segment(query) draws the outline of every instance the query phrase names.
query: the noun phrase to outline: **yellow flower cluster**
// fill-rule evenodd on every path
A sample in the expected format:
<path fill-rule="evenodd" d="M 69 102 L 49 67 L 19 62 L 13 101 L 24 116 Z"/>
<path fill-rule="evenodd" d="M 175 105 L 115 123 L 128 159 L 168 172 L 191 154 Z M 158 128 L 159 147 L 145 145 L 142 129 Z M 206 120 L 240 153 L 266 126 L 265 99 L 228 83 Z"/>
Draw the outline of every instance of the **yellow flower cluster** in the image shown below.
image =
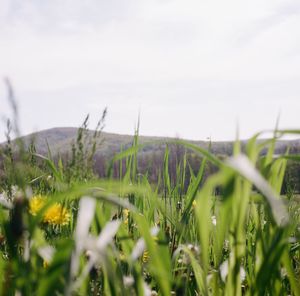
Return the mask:
<path fill-rule="evenodd" d="M 129 213 L 131 212 L 127 209 L 123 209 L 124 220 L 124 224 L 127 225 L 128 225 Z"/>
<path fill-rule="evenodd" d="M 47 210 L 44 216 L 44 221 L 50 224 L 59 225 L 65 225 L 69 223 L 70 217 L 68 210 L 58 203 L 56 203 L 53 205 L 48 209 Z"/>
<path fill-rule="evenodd" d="M 46 211 L 43 218 L 43 222 L 48 223 L 54 225 L 65 225 L 69 223 L 70 218 L 70 214 L 68 210 L 60 204 L 58 203 L 54 203 L 56 204 L 51 205 Z M 29 202 L 29 211 L 34 217 L 38 213 L 40 209 L 44 206 L 47 199 L 44 197 L 40 195 L 35 195 L 37 196 L 32 197 Z"/>
<path fill-rule="evenodd" d="M 148 250 L 146 250 L 148 249 L 144 250 L 142 257 L 142 261 L 143 263 L 147 263 L 150 259 L 150 255 Z M 157 244 L 158 240 L 158 237 L 156 236 L 151 237 L 153 238 L 155 244 Z"/>
<path fill-rule="evenodd" d="M 31 198 L 29 202 L 29 211 L 33 216 L 37 216 L 36 215 L 43 206 L 44 206 L 45 202 L 45 198 L 40 195 L 36 195 Z"/>
<path fill-rule="evenodd" d="M 143 253 L 142 260 L 143 263 L 147 263 L 149 260 L 149 253 L 146 249 Z"/>

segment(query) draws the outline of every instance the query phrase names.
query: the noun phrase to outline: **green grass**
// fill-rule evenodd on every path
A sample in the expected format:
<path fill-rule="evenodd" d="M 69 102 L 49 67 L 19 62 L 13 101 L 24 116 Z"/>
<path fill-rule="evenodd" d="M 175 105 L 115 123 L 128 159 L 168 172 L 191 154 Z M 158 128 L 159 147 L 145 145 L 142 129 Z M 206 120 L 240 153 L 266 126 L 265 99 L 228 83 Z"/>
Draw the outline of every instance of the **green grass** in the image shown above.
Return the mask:
<path fill-rule="evenodd" d="M 90 159 L 84 160 L 86 153 L 78 140 L 79 150 L 75 151 L 72 164 L 54 163 L 51 157 L 37 156 L 31 148 L 30 152 L 21 150 L 18 158 L 11 154 L 9 147 L 2 154 L 5 173 L 1 182 L 2 199 L 0 210 L 0 295 L 9 295 L 300 295 L 300 252 L 299 197 L 290 192 L 287 196 L 280 196 L 288 155 L 273 158 L 276 138 L 288 133 L 300 133 L 296 131 L 276 131 L 274 139 L 257 143 L 258 134 L 248 141 L 246 152 L 242 155 L 239 140 L 235 143 L 233 156 L 226 159 L 219 159 L 207 150 L 183 141 L 173 142 L 200 155 L 203 159 L 197 172 L 192 171 L 186 157 L 178 160 L 176 172 L 176 182 L 172 182 L 169 172 L 169 151 L 167 146 L 160 178 L 156 184 L 150 184 L 146 175 L 140 175 L 138 171 L 138 131 L 135 135 L 132 147 L 122 152 L 112 160 L 111 168 L 116 165 L 126 172 L 114 180 L 110 169 L 107 178 L 99 180 L 92 173 Z M 45 222 L 44 215 L 57 203 L 67 209 L 71 216 L 68 225 L 54 225 Z M 45 194 L 48 198 L 35 216 L 29 212 L 32 195 Z M 207 163 L 212 163 L 218 168 L 217 172 L 204 180 L 204 176 Z M 268 148 L 267 155 L 261 156 L 261 150 Z M 191 176 L 186 189 L 187 176 Z"/>

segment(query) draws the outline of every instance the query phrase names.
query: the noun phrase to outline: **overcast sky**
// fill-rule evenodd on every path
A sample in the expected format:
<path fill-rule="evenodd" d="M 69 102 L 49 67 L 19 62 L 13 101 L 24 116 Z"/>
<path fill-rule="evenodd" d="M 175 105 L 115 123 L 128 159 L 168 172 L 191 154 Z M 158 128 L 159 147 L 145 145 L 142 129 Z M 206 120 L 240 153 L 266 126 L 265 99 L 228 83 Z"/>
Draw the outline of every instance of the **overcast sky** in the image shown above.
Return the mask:
<path fill-rule="evenodd" d="M 300 128 L 300 0 L 253 0 L 249 1 L 233 0 L 69 0 L 0 0 L 0 77 L 9 77 L 14 87 L 19 106 L 23 134 L 47 128 L 62 126 L 79 126 L 88 112 L 91 116 L 90 128 L 94 127 L 104 107 L 109 107 L 105 131 L 132 134 L 140 112 L 141 117 L 141 135 L 178 136 L 183 138 L 223 140 L 234 139 L 238 122 L 241 137 L 246 138 L 260 130 L 273 128 L 280 112 L 280 128 Z M 0 83 L 0 140 L 4 139 L 4 117 L 10 116 L 10 109 L 7 103 L 5 85 Z"/>

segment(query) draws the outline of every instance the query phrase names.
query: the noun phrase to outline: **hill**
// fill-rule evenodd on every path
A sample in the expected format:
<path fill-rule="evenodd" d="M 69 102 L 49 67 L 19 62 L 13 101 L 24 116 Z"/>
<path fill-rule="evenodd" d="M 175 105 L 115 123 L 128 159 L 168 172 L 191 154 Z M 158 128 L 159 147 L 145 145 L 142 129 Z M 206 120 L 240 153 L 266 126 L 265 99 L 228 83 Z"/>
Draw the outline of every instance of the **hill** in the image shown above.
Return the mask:
<path fill-rule="evenodd" d="M 53 155 L 69 153 L 71 151 L 72 143 L 75 143 L 77 137 L 78 129 L 71 127 L 60 127 L 56 128 L 52 128 L 27 135 L 21 138 L 27 147 L 34 141 L 37 153 L 44 155 L 48 153 L 48 145 L 52 154 Z M 100 136 L 99 145 L 97 149 L 97 154 L 100 153 L 106 157 L 112 157 L 115 153 L 119 152 L 121 147 L 125 149 L 131 145 L 133 139 L 133 135 L 125 135 L 102 132 Z M 175 139 L 175 138 L 139 136 L 139 142 L 142 144 L 150 143 L 144 147 L 141 152 L 143 153 L 156 151 L 161 149 L 164 147 L 164 143 Z M 276 148 L 275 150 L 277 154 L 284 153 L 288 147 L 291 154 L 295 154 L 300 153 L 300 139 L 296 140 L 281 140 L 276 143 Z M 219 155 L 231 155 L 232 152 L 233 142 L 227 141 L 219 141 L 217 142 L 212 142 L 210 148 L 213 153 Z M 209 141 L 187 141 L 201 147 L 208 149 L 209 145 Z M 87 130 L 84 135 L 86 143 L 90 142 L 93 136 L 94 132 L 93 130 Z M 247 141 L 242 141 L 242 146 L 244 146 Z M 5 143 L 0 144 L 4 145 Z"/>
<path fill-rule="evenodd" d="M 48 149 L 50 149 L 53 159 L 57 161 L 59 155 L 64 162 L 68 162 L 72 157 L 72 147 L 76 142 L 78 134 L 78 129 L 70 127 L 63 127 L 61 128 L 54 128 L 30 134 L 20 138 L 27 148 L 34 143 L 37 154 L 48 155 Z M 138 171 L 142 174 L 147 174 L 150 181 L 156 182 L 161 174 L 164 158 L 166 142 L 174 141 L 174 138 L 139 136 L 139 144 L 145 144 L 139 152 L 138 159 Z M 98 144 L 95 150 L 93 171 L 100 177 L 106 176 L 109 161 L 122 149 L 124 150 L 132 145 L 133 140 L 133 136 L 102 132 L 97 140 Z M 214 142 L 210 143 L 207 141 L 187 141 L 203 148 L 209 149 L 216 155 L 222 157 L 231 155 L 233 148 L 233 142 Z M 299 162 L 289 161 L 287 166 L 286 177 L 284 184 L 285 191 L 291 183 L 296 192 L 300 192 L 300 169 Z M 172 182 L 176 183 L 176 174 L 178 162 L 183 156 L 186 150 L 181 146 L 173 144 L 170 146 L 169 169 Z M 289 154 L 300 154 L 300 140 L 282 140 L 276 142 L 275 154 L 283 154 L 289 149 Z M 188 162 L 193 171 L 197 171 L 201 162 L 201 157 L 193 152 L 189 151 L 187 157 Z M 94 133 L 94 130 L 84 130 L 83 137 L 84 149 L 90 149 Z M 205 172 L 205 178 L 218 169 L 208 162 Z M 116 164 L 114 168 L 114 176 L 119 176 L 119 166 Z M 16 139 L 12 143 L 13 149 L 17 149 Z M 242 141 L 242 149 L 244 149 L 247 141 Z M 5 146 L 3 142 L 0 146 Z M 264 154 L 265 150 L 261 152 Z M 188 183 L 188 177 L 186 182 Z"/>

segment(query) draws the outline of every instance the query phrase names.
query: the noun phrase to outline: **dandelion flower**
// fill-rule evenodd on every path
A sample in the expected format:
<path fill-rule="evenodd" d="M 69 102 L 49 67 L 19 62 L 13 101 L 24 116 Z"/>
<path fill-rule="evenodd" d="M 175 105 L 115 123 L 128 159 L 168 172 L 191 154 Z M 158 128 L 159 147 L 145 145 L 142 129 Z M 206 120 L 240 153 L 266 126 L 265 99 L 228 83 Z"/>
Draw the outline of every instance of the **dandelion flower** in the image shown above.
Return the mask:
<path fill-rule="evenodd" d="M 127 225 L 128 225 L 128 221 L 129 213 L 130 211 L 127 209 L 123 209 L 123 214 L 125 219 L 124 220 L 124 224 Z"/>
<path fill-rule="evenodd" d="M 36 216 L 40 209 L 44 206 L 45 202 L 45 198 L 40 195 L 36 195 L 31 198 L 29 202 L 29 212 L 34 216 Z"/>
<path fill-rule="evenodd" d="M 146 249 L 143 253 L 142 260 L 143 263 L 147 263 L 149 259 L 149 253 Z"/>
<path fill-rule="evenodd" d="M 55 225 L 67 225 L 70 219 L 70 214 L 67 209 L 58 203 L 55 203 L 55 204 L 49 207 L 46 211 L 43 217 L 43 222 Z M 46 203 L 47 199 L 47 197 L 40 195 L 36 195 L 31 198 L 29 202 L 29 212 L 34 216 L 36 216 L 39 211 L 43 208 Z"/>
<path fill-rule="evenodd" d="M 127 217 L 129 216 L 129 212 L 131 212 L 127 209 L 123 209 L 123 214 L 126 218 Z"/>
<path fill-rule="evenodd" d="M 69 223 L 70 218 L 70 214 L 68 211 L 68 210 L 58 203 L 56 203 L 50 207 L 45 213 L 43 221 L 50 224 L 57 225 L 65 225 Z"/>

